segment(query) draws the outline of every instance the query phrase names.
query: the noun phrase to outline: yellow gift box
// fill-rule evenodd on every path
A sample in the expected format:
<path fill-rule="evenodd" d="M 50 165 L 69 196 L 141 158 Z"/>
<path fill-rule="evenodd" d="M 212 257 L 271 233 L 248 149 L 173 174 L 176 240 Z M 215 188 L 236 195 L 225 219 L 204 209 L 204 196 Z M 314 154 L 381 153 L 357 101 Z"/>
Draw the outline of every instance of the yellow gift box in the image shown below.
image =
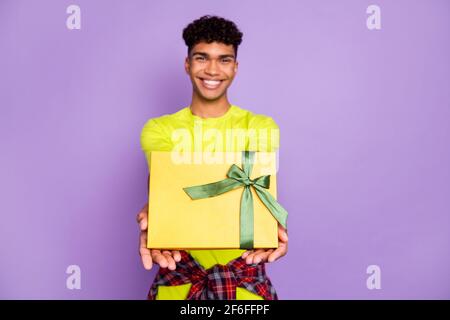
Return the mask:
<path fill-rule="evenodd" d="M 242 247 L 240 230 L 241 226 L 241 202 L 244 187 L 237 187 L 221 194 L 200 199 L 193 199 L 187 194 L 186 187 L 209 184 L 226 179 L 231 166 L 242 168 L 244 152 L 189 152 L 181 153 L 152 151 L 148 158 L 150 174 L 149 189 L 148 248 L 173 249 L 236 249 Z M 260 198 L 254 188 L 248 188 L 252 194 L 253 212 L 253 248 L 278 248 L 278 222 Z M 270 186 L 265 190 L 276 200 L 276 152 L 252 152 L 253 158 L 249 179 L 255 179 L 262 176 L 270 175 Z"/>

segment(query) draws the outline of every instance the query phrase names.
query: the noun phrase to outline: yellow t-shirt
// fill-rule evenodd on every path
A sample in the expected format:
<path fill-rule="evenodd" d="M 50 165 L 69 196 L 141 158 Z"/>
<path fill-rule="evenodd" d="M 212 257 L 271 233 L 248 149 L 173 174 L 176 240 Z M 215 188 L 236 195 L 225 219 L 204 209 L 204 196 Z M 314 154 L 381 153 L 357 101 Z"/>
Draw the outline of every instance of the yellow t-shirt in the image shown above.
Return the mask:
<path fill-rule="evenodd" d="M 146 122 L 142 130 L 140 140 L 142 149 L 148 160 L 151 151 L 171 151 L 180 144 L 179 135 L 173 133 L 180 129 L 184 133 L 189 132 L 192 143 L 188 144 L 192 151 L 276 151 L 279 146 L 279 128 L 272 118 L 264 115 L 256 114 L 232 104 L 225 114 L 219 117 L 211 118 L 202 118 L 193 114 L 189 106 L 184 108 L 177 112 L 150 119 Z M 241 255 L 246 250 L 234 249 L 221 249 L 219 250 L 187 250 L 195 260 L 206 269 L 218 264 L 224 265 Z M 191 284 L 185 284 L 178 286 L 159 286 L 156 299 L 174 299 L 181 300 L 187 297 Z M 236 299 L 263 299 L 243 288 L 236 288 Z M 236 138 L 246 132 L 244 140 Z M 201 136 L 204 139 L 196 139 Z"/>

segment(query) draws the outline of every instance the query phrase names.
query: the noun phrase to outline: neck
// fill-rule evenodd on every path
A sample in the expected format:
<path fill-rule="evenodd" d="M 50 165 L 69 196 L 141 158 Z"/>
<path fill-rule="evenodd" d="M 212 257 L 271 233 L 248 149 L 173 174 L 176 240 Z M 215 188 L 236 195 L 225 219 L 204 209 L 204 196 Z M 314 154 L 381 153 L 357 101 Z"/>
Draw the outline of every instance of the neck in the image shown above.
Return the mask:
<path fill-rule="evenodd" d="M 193 114 L 202 118 L 212 118 L 219 117 L 225 114 L 231 106 L 227 98 L 226 94 L 216 100 L 207 100 L 201 97 L 200 97 L 194 90 L 190 107 L 192 114 Z"/>

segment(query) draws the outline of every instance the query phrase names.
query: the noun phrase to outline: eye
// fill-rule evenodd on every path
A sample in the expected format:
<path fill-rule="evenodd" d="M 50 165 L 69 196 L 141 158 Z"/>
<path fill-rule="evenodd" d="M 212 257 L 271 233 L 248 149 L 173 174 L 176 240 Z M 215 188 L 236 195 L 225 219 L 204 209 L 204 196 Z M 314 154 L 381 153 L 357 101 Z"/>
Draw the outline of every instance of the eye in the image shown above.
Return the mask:
<path fill-rule="evenodd" d="M 223 63 L 229 63 L 233 61 L 229 58 L 224 58 L 220 61 Z"/>
<path fill-rule="evenodd" d="M 206 60 L 205 57 L 201 56 L 197 56 L 195 59 L 195 61 L 197 61 L 202 62 Z"/>

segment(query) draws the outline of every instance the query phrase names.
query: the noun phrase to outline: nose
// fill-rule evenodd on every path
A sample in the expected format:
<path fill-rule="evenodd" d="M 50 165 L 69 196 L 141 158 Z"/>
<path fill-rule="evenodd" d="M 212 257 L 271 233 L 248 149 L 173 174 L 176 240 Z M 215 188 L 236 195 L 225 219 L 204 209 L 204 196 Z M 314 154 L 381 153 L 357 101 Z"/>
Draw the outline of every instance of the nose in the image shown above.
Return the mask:
<path fill-rule="evenodd" d="M 214 60 L 210 60 L 212 61 L 209 61 L 205 69 L 205 73 L 211 76 L 219 75 L 219 70 L 217 64 L 218 63 Z"/>

